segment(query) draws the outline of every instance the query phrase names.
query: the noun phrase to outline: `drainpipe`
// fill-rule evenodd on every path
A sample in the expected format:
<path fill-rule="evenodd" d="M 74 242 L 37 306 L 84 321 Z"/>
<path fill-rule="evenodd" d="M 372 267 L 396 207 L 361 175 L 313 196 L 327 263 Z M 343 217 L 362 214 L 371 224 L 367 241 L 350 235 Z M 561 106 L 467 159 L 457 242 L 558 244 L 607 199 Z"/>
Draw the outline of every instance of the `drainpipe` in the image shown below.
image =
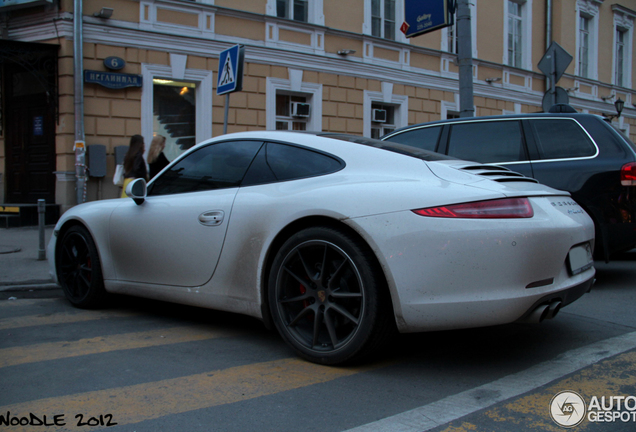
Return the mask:
<path fill-rule="evenodd" d="M 553 36 L 552 35 L 552 0 L 546 0 L 546 50 L 548 49 L 552 41 Z M 546 90 L 551 90 L 551 77 L 546 77 Z"/>
<path fill-rule="evenodd" d="M 85 145 L 84 122 L 84 112 L 83 63 L 83 8 L 82 6 L 83 0 L 74 0 L 74 33 L 73 37 L 74 45 L 74 100 L 75 122 L 75 143 L 74 148 L 75 158 L 76 190 L 77 204 L 85 202 L 85 183 L 86 179 L 85 162 Z"/>
<path fill-rule="evenodd" d="M 458 52 L 459 74 L 460 106 L 460 117 L 474 117 L 473 82 L 472 45 L 472 27 L 469 0 L 458 0 L 456 3 L 457 30 L 458 34 Z"/>

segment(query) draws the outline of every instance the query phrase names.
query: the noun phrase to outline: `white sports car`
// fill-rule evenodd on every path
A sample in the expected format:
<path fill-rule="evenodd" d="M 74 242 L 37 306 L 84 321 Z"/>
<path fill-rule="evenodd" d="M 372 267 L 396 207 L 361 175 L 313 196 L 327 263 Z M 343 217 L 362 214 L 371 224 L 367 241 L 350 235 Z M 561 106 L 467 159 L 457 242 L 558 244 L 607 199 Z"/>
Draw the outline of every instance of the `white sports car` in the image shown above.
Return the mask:
<path fill-rule="evenodd" d="M 72 304 L 83 308 L 100 307 L 108 293 L 121 293 L 251 315 L 275 326 L 286 342 L 302 357 L 323 364 L 341 363 L 372 353 L 396 330 L 410 332 L 464 328 L 552 318 L 561 308 L 590 290 L 595 272 L 591 255 L 594 239 L 593 221 L 568 195 L 501 167 L 471 163 L 397 144 L 332 133 L 246 132 L 218 137 L 201 143 L 178 158 L 147 184 L 142 178 L 127 185 L 128 198 L 97 201 L 76 206 L 65 213 L 58 222 L 48 249 L 51 271 Z"/>

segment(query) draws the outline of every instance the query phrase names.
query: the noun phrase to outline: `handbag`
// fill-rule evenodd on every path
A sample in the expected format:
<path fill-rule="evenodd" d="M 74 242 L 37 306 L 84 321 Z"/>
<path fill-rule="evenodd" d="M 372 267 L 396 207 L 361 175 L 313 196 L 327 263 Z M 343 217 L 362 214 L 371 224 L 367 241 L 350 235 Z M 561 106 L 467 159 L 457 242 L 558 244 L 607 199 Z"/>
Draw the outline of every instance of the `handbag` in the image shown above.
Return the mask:
<path fill-rule="evenodd" d="M 115 172 L 113 177 L 113 181 L 114 185 L 119 186 L 123 186 L 124 182 L 124 168 L 122 164 L 117 164 L 116 167 Z"/>

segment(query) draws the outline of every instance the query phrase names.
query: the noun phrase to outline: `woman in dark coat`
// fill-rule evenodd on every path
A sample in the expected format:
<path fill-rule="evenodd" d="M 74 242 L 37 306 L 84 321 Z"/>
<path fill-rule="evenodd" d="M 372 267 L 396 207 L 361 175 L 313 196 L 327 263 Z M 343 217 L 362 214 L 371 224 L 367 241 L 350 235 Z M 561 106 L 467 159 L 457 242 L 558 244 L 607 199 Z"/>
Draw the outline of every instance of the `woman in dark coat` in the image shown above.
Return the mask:
<path fill-rule="evenodd" d="M 137 178 L 143 178 L 148 180 L 148 173 L 145 161 L 143 157 L 145 146 L 143 137 L 140 135 L 132 135 L 129 148 L 124 159 L 124 183 L 121 196 L 123 198 L 128 196 L 125 192 L 127 184 Z"/>

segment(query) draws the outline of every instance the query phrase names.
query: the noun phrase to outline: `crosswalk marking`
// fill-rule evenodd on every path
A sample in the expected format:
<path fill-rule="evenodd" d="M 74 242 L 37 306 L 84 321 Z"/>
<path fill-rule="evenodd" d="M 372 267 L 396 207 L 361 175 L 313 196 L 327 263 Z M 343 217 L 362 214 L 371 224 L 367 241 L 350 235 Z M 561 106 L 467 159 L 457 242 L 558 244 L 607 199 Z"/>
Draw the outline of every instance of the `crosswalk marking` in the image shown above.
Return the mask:
<path fill-rule="evenodd" d="M 112 351 L 132 349 L 217 338 L 223 337 L 236 336 L 238 332 L 214 329 L 206 326 L 185 326 L 148 331 L 120 334 L 83 339 L 76 341 L 64 341 L 0 349 L 0 368 L 22 364 L 101 353 Z"/>
<path fill-rule="evenodd" d="M 48 303 L 61 302 L 64 300 L 56 298 L 54 299 L 28 299 L 10 300 L 0 301 L 0 309 L 17 307 L 26 306 L 40 305 Z"/>
<path fill-rule="evenodd" d="M 142 384 L 37 400 L 0 407 L 0 415 L 10 412 L 12 416 L 21 417 L 33 412 L 48 418 L 63 414 L 67 425 L 62 427 L 49 426 L 46 431 L 75 430 L 73 422 L 76 414 L 82 414 L 87 417 L 103 414 L 112 414 L 112 421 L 120 425 L 132 424 L 180 413 L 248 400 L 338 379 L 389 365 L 388 363 L 378 363 L 357 368 L 331 367 L 318 365 L 294 358 L 284 359 L 206 372 L 194 375 Z M 29 427 L 13 426 L 11 431 L 27 431 Z"/>
<path fill-rule="evenodd" d="M 601 341 L 564 353 L 553 360 L 538 364 L 526 370 L 513 374 L 492 382 L 437 401 L 427 405 L 390 417 L 349 430 L 349 432 L 424 432 L 480 410 L 536 389 L 566 375 L 598 362 L 616 355 L 636 348 L 636 332 L 631 332 L 623 335 Z"/>
<path fill-rule="evenodd" d="M 72 313 L 60 313 L 33 315 L 0 319 L 0 330 L 44 325 L 65 324 L 88 321 L 115 318 L 138 316 L 141 313 L 129 311 L 108 310 L 106 311 L 80 311 Z"/>

